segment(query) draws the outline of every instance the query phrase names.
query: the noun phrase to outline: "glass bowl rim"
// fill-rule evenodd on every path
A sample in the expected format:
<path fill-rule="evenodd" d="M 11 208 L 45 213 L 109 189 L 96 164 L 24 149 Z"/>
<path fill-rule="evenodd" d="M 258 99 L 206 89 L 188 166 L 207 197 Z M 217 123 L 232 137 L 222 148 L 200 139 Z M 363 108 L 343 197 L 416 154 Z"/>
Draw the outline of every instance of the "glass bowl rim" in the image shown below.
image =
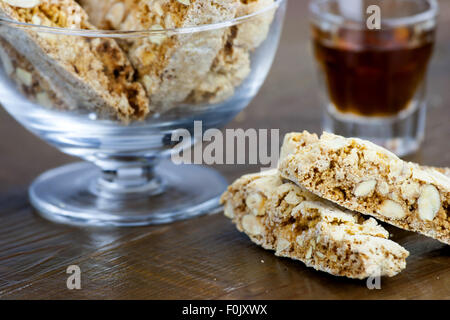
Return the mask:
<path fill-rule="evenodd" d="M 20 22 L 6 18 L 0 17 L 0 25 L 7 25 L 11 27 L 33 31 L 47 33 L 68 35 L 88 37 L 117 38 L 124 38 L 141 37 L 159 35 L 165 35 L 190 34 L 194 33 L 221 29 L 234 26 L 245 22 L 261 15 L 273 9 L 277 9 L 288 0 L 274 0 L 273 3 L 253 13 L 221 22 L 196 26 L 167 29 L 147 30 L 135 30 L 131 31 L 123 30 L 97 30 L 75 29 L 56 27 L 50 27 Z"/>
<path fill-rule="evenodd" d="M 431 6 L 427 10 L 419 13 L 404 17 L 398 18 L 392 18 L 382 19 L 384 26 L 389 28 L 402 26 L 406 26 L 418 24 L 437 18 L 439 10 L 439 5 L 437 0 L 424 0 Z M 361 28 L 361 22 L 350 18 L 345 18 L 336 14 L 324 11 L 321 7 L 322 4 L 324 4 L 337 0 L 311 0 L 309 7 L 310 12 L 314 18 L 323 20 L 336 25 L 342 25 L 346 23 L 357 28 Z"/>

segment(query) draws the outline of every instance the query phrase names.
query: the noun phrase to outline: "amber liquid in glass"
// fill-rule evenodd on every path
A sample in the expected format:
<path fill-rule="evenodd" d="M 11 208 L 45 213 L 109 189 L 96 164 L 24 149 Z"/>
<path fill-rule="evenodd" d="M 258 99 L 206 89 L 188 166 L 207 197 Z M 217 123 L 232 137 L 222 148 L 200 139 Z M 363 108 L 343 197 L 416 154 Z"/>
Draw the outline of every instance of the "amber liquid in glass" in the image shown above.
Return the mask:
<path fill-rule="evenodd" d="M 412 31 L 404 29 L 386 31 L 380 30 L 340 30 L 338 37 L 330 41 L 328 35 L 324 34 L 313 27 L 313 43 L 315 56 L 324 74 L 330 100 L 339 112 L 371 117 L 378 116 L 394 116 L 409 106 L 425 77 L 428 63 L 432 54 L 434 34 L 430 32 L 411 42 Z"/>

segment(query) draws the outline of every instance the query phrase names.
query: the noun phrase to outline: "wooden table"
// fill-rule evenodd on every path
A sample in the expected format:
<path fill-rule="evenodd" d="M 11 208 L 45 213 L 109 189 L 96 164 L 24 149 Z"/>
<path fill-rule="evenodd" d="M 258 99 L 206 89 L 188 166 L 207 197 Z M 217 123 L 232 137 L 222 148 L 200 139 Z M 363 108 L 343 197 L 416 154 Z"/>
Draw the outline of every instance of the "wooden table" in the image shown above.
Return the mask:
<path fill-rule="evenodd" d="M 0 113 L 0 299 L 70 299 L 74 298 L 123 299 L 315 299 L 380 299 L 450 299 L 450 247 L 416 234 L 389 228 L 395 235 L 394 239 L 407 248 L 411 253 L 406 270 L 394 278 L 382 278 L 382 290 L 368 290 L 364 281 L 350 280 L 335 277 L 306 268 L 302 263 L 280 258 L 252 244 L 246 236 L 238 232 L 230 222 L 220 214 L 207 216 L 188 221 L 154 227 L 119 229 L 94 229 L 63 226 L 48 222 L 35 214 L 27 199 L 27 186 L 40 172 L 76 160 L 63 155 L 27 132 L 2 110 Z M 320 132 L 320 110 L 317 96 L 315 71 L 309 51 L 306 1 L 292 0 L 290 6 L 280 50 L 268 79 L 257 98 L 229 127 L 234 128 L 280 128 L 282 133 L 306 129 Z M 450 33 L 446 32 L 450 25 L 450 1 L 442 1 L 439 42 L 430 72 L 430 106 L 426 140 L 421 151 L 410 159 L 429 165 L 450 166 L 450 76 Z M 82 272 L 82 290 L 70 290 L 66 288 L 66 268 L 73 264 L 80 265 Z M 259 170 L 251 166 L 219 166 L 219 170 L 231 181 L 243 174 Z"/>

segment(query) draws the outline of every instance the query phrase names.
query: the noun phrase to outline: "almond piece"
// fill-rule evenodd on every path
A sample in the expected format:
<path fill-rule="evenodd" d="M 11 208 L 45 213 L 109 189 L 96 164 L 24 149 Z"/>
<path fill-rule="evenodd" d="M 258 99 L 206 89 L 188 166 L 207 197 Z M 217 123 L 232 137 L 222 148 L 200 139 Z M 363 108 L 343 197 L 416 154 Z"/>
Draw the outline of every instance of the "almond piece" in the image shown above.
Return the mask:
<path fill-rule="evenodd" d="M 242 219 L 242 226 L 245 232 L 249 234 L 254 236 L 262 234 L 264 229 L 263 225 L 260 222 L 255 216 L 251 214 L 246 214 Z"/>
<path fill-rule="evenodd" d="M 404 170 L 405 165 L 403 161 L 399 159 L 398 159 L 394 161 L 393 161 L 389 164 L 389 168 L 390 172 L 389 171 L 388 177 L 390 181 L 398 181 L 402 179 L 402 174 Z"/>
<path fill-rule="evenodd" d="M 4 72 L 5 70 L 6 75 L 11 76 L 14 72 L 14 67 L 12 62 L 7 53 L 0 48 L 0 59 L 2 63 L 3 61 Z"/>
<path fill-rule="evenodd" d="M 32 8 L 39 5 L 40 4 L 40 0 L 4 0 L 6 3 L 14 7 L 25 8 Z"/>
<path fill-rule="evenodd" d="M 16 76 L 19 81 L 26 86 L 29 87 L 32 85 L 32 74 L 29 72 L 21 68 L 17 68 L 16 71 Z"/>
<path fill-rule="evenodd" d="M 190 0 L 177 0 L 178 2 L 184 5 L 189 6 L 190 4 Z"/>
<path fill-rule="evenodd" d="M 230 202 L 227 202 L 224 208 L 224 215 L 229 218 L 232 219 L 233 219 L 235 215 L 234 216 L 234 211 L 232 206 Z"/>
<path fill-rule="evenodd" d="M 321 138 L 322 138 L 321 144 L 322 142 L 323 146 L 332 151 L 335 151 L 343 148 L 349 145 L 350 144 L 349 140 L 339 136 L 334 135 L 324 132 Z"/>
<path fill-rule="evenodd" d="M 378 193 L 383 196 L 386 196 L 389 192 L 389 185 L 384 181 L 379 181 L 376 188 Z"/>
<path fill-rule="evenodd" d="M 262 216 L 265 214 L 265 210 L 264 205 L 265 199 L 258 193 L 254 193 L 247 196 L 247 197 L 245 202 L 251 213 L 256 216 Z"/>
<path fill-rule="evenodd" d="M 284 199 L 289 205 L 297 206 L 298 204 L 302 202 L 302 200 L 294 191 L 290 191 L 286 196 Z"/>
<path fill-rule="evenodd" d="M 419 216 L 422 220 L 431 221 L 435 218 L 440 208 L 441 204 L 440 196 L 438 191 L 435 186 L 431 185 L 427 185 L 422 188 L 420 196 L 418 200 L 418 210 Z"/>
<path fill-rule="evenodd" d="M 353 192 L 356 197 L 366 197 L 370 195 L 375 189 L 377 182 L 377 181 L 373 179 L 371 180 L 364 181 L 360 183 L 355 187 L 354 192 Z"/>
<path fill-rule="evenodd" d="M 36 96 L 37 103 L 44 107 L 51 108 L 53 107 L 52 101 L 51 100 L 46 92 L 39 92 Z"/>
<path fill-rule="evenodd" d="M 155 2 L 152 7 L 153 11 L 159 16 L 162 17 L 164 14 L 164 12 L 161 6 L 158 2 Z"/>
<path fill-rule="evenodd" d="M 350 151 L 350 153 L 343 159 L 343 163 L 345 166 L 352 167 L 358 167 L 359 157 L 356 149 L 354 149 Z"/>
<path fill-rule="evenodd" d="M 162 31 L 161 33 L 157 33 L 148 37 L 149 41 L 153 43 L 153 44 L 160 45 L 167 39 L 167 37 Z M 156 24 L 151 27 L 150 30 L 154 31 L 163 30 L 164 28 L 160 25 Z"/>
<path fill-rule="evenodd" d="M 277 193 L 277 195 L 282 196 L 288 193 L 291 189 L 291 185 L 287 183 L 285 184 L 283 184 L 278 187 L 276 191 Z"/>
<path fill-rule="evenodd" d="M 124 18 L 125 14 L 125 7 L 123 3 L 122 2 L 118 2 L 111 6 L 111 7 L 106 16 L 105 15 L 105 20 L 109 22 L 112 26 L 114 29 L 118 29 Z"/>
<path fill-rule="evenodd" d="M 258 191 L 267 196 L 270 196 L 274 188 L 275 188 L 281 185 L 282 181 L 278 177 L 270 176 L 263 176 L 251 182 L 248 186 L 250 188 L 254 190 Z"/>
<path fill-rule="evenodd" d="M 382 204 L 380 209 L 379 210 L 379 214 L 388 218 L 397 219 L 401 219 L 405 217 L 406 213 L 402 206 L 398 203 L 394 201 L 390 200 L 385 200 Z"/>
<path fill-rule="evenodd" d="M 316 252 L 316 256 L 317 256 L 322 259 L 326 258 L 326 256 L 322 253 L 318 251 Z"/>
<path fill-rule="evenodd" d="M 39 16 L 35 15 L 33 15 L 31 19 L 32 24 L 36 25 L 40 25 L 42 24 L 42 20 Z"/>
<path fill-rule="evenodd" d="M 284 251 L 289 249 L 291 245 L 289 241 L 283 238 L 279 238 L 277 241 L 277 245 L 276 250 L 277 253 L 280 253 Z"/>
<path fill-rule="evenodd" d="M 415 202 L 415 199 L 420 196 L 420 185 L 416 182 L 406 181 L 400 186 L 401 194 L 402 198 L 406 200 L 410 200 L 411 203 Z"/>
<path fill-rule="evenodd" d="M 376 163 L 378 161 L 379 157 L 376 151 L 371 149 L 366 149 L 365 151 L 364 149 L 363 156 L 365 161 L 368 162 Z"/>
<path fill-rule="evenodd" d="M 310 259 L 312 255 L 312 252 L 313 248 L 314 247 L 310 246 L 307 251 L 305 257 L 306 259 Z"/>

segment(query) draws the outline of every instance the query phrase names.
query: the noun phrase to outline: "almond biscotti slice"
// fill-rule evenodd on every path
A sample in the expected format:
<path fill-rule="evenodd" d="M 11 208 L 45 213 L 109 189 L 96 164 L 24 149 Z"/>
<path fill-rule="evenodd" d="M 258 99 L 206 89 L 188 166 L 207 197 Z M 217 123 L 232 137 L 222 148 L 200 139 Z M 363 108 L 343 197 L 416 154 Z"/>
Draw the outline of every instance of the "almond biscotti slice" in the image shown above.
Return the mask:
<path fill-rule="evenodd" d="M 199 83 L 197 87 L 191 92 L 186 101 L 186 102 L 196 104 L 215 104 L 225 101 L 233 96 L 235 92 L 235 88 L 242 84 L 242 83 L 249 75 L 251 71 L 250 64 L 250 54 L 248 50 L 230 45 L 226 45 L 219 53 L 219 54 L 214 61 L 210 71 L 206 75 Z"/>
<path fill-rule="evenodd" d="M 372 143 L 356 138 L 345 138 L 331 134 L 325 132 L 320 138 L 305 132 L 300 134 L 291 134 L 286 136 L 279 167 L 282 176 L 302 186 L 319 196 L 332 201 L 348 209 L 372 216 L 380 220 L 404 229 L 417 232 L 436 239 L 450 245 L 450 179 L 437 170 L 402 160 L 390 152 Z"/>
<path fill-rule="evenodd" d="M 93 110 L 103 117 L 111 117 L 120 119 L 126 122 L 137 119 L 144 119 L 149 112 L 148 99 L 142 85 L 134 81 L 134 71 L 128 59 L 113 39 L 89 38 L 72 35 L 52 34 L 23 28 L 11 27 L 4 23 L 0 27 L 0 36 L 6 40 L 19 54 L 23 55 L 36 70 L 40 74 L 47 79 L 51 79 L 50 85 L 54 92 L 60 93 L 73 109 L 77 108 Z M 20 22 L 46 26 L 74 29 L 93 29 L 84 10 L 73 0 L 25 0 L 21 1 L 0 1 L 0 17 Z"/>
<path fill-rule="evenodd" d="M 406 259 L 409 254 L 403 247 L 388 239 L 388 232 L 372 219 L 365 220 L 358 214 L 342 210 L 291 182 L 284 182 L 275 169 L 264 173 L 243 176 L 232 184 L 224 194 L 221 201 L 224 206 L 225 215 L 233 220 L 239 230 L 246 233 L 252 241 L 266 249 L 274 250 L 276 255 L 302 261 L 308 266 L 338 276 L 361 279 L 377 275 L 394 276 L 406 267 Z"/>
<path fill-rule="evenodd" d="M 225 45 L 220 51 L 213 63 L 211 69 L 205 77 L 191 93 L 188 99 L 188 103 L 221 103 L 234 95 L 236 87 L 240 86 L 249 75 L 251 71 L 251 66 L 250 53 L 260 46 L 265 39 L 267 38 L 276 8 L 270 8 L 273 4 L 275 0 L 240 0 L 236 16 L 241 17 L 257 13 L 268 8 L 268 10 L 237 25 L 232 27 L 227 30 L 227 37 Z"/>
<path fill-rule="evenodd" d="M 138 38 L 120 43 L 127 53 L 138 72 L 140 82 L 144 85 L 150 97 L 151 105 L 159 112 L 164 112 L 181 104 L 209 71 L 214 60 L 224 45 L 227 28 L 221 28 L 213 30 L 169 35 L 164 33 Z M 104 19 L 95 18 L 96 24 L 103 27 L 107 26 L 119 30 L 156 30 L 190 27 L 227 21 L 235 17 L 239 0 L 157 0 L 143 1 L 123 0 L 115 1 L 109 0 L 112 4 L 110 11 L 104 11 Z M 99 0 L 79 0 L 90 15 L 98 15 L 104 5 L 96 5 Z M 97 11 L 98 6 L 102 7 Z"/>

